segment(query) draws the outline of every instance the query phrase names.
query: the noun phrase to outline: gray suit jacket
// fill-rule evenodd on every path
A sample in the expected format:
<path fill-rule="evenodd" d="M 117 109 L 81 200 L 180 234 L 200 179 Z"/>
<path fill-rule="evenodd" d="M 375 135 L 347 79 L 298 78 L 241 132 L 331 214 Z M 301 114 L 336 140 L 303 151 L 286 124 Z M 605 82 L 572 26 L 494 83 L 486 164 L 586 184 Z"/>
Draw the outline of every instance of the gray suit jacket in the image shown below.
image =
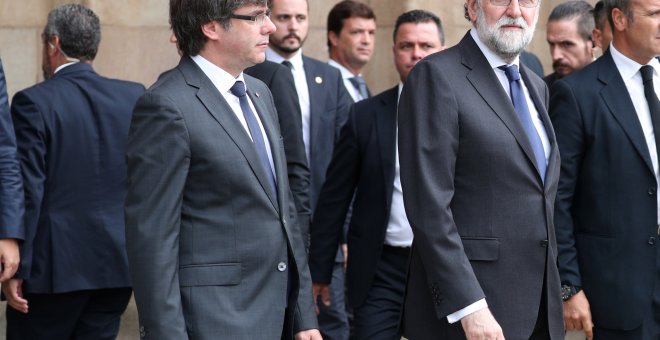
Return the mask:
<path fill-rule="evenodd" d="M 403 321 L 404 333 L 410 340 L 435 338 L 464 339 L 460 322 L 449 326 L 446 317 L 484 297 L 507 339 L 528 339 L 534 329 L 545 283 L 546 314 L 552 339 L 563 339 L 563 325 L 555 240 L 552 217 L 559 172 L 559 156 L 553 130 L 547 114 L 548 91 L 542 80 L 523 66 L 522 76 L 544 124 L 551 144 L 551 151 L 544 184 L 539 174 L 530 144 L 510 100 L 483 54 L 468 33 L 458 45 L 429 57 L 417 64 L 406 81 L 399 105 L 399 145 L 402 182 L 406 211 L 415 235 Z"/>
<path fill-rule="evenodd" d="M 270 141 L 277 182 L 277 194 L 272 193 L 251 139 L 227 103 L 211 82 L 190 58 L 184 56 L 179 65 L 162 76 L 139 101 L 134 111 L 127 152 L 129 187 L 126 203 L 127 250 L 139 314 L 141 337 L 145 339 L 280 339 L 284 325 L 292 325 L 283 331 L 290 340 L 295 331 L 316 327 L 311 294 L 311 286 L 304 249 L 297 224 L 296 212 L 287 179 L 286 162 L 272 97 L 265 84 L 247 75 L 245 79 L 248 92 Z"/>

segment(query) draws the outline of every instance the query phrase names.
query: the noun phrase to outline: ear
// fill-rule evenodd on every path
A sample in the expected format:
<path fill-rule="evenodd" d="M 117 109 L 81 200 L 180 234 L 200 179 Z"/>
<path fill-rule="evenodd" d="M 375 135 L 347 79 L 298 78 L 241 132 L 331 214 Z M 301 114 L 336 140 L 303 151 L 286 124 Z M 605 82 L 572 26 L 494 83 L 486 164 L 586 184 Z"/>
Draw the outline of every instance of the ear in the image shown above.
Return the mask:
<path fill-rule="evenodd" d="M 201 26 L 202 33 L 210 40 L 218 40 L 221 35 L 225 30 L 217 21 L 211 21 Z"/>
<path fill-rule="evenodd" d="M 331 46 L 336 47 L 338 44 L 339 37 L 337 36 L 335 32 L 329 31 L 327 37 L 331 44 Z"/>
<path fill-rule="evenodd" d="M 466 0 L 466 5 L 468 10 L 468 14 L 472 23 L 475 23 L 477 20 L 477 9 L 478 7 L 477 0 Z"/>
<path fill-rule="evenodd" d="M 592 31 L 592 40 L 595 46 L 602 49 L 603 48 L 601 45 L 601 37 L 602 33 L 599 29 L 595 28 Z"/>
<path fill-rule="evenodd" d="M 58 35 L 54 35 L 47 43 L 48 46 L 47 53 L 49 56 L 53 56 L 59 53 L 60 49 L 60 43 Z"/>
<path fill-rule="evenodd" d="M 613 31 L 623 31 L 628 28 L 628 18 L 625 13 L 623 13 L 620 9 L 616 8 L 615 7 L 612 11 L 612 16 L 614 23 Z"/>

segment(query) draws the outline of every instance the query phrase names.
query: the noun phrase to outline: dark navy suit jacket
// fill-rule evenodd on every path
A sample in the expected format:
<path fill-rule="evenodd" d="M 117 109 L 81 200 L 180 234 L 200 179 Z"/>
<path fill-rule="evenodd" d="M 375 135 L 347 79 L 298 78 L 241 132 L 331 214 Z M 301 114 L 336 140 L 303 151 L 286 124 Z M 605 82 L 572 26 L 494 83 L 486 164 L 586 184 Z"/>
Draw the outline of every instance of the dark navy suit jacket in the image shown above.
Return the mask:
<path fill-rule="evenodd" d="M 658 264 L 657 185 L 649 150 L 632 100 L 610 53 L 606 51 L 604 55 L 582 69 L 555 82 L 551 91 L 550 111 L 561 155 L 561 171 L 555 207 L 555 222 L 557 237 L 559 271 L 562 283 L 582 287 L 590 304 L 594 323 L 600 327 L 621 330 L 630 330 L 640 326 L 650 308 L 656 280 Z"/>
<path fill-rule="evenodd" d="M 32 293 L 57 293 L 81 290 L 130 286 L 125 246 L 123 205 L 126 192 L 126 173 L 125 154 L 132 109 L 145 88 L 140 84 L 100 77 L 89 64 L 77 63 L 61 69 L 50 79 L 17 93 L 13 98 L 11 110 L 17 136 L 19 157 L 22 168 L 26 205 L 24 223 L 26 230 L 25 240 L 21 246 L 21 262 L 16 277 L 24 279 L 23 290 Z"/>
<path fill-rule="evenodd" d="M 348 113 L 352 100 L 344 86 L 340 71 L 335 68 L 317 60 L 303 56 L 303 63 L 309 91 L 310 103 L 310 155 L 309 164 L 311 173 L 310 198 L 312 212 L 314 212 L 322 185 L 325 180 L 326 171 L 332 157 L 332 153 L 341 128 L 348 118 Z"/>
<path fill-rule="evenodd" d="M 13 126 L 9 110 L 4 71 L 0 61 L 0 239 L 7 238 L 24 239 L 24 230 L 21 220 L 23 216 L 24 206 L 22 183 L 20 168 L 16 152 L 16 140 Z"/>
<path fill-rule="evenodd" d="M 356 194 L 347 238 L 350 257 L 347 272 L 348 293 L 349 303 L 354 307 L 360 306 L 369 292 L 384 243 L 390 212 L 395 169 L 396 125 L 396 114 L 398 91 L 398 86 L 376 96 L 359 102 L 353 105 L 349 114 L 349 119 L 343 128 L 327 173 L 326 181 L 322 188 L 312 228 L 312 243 L 310 249 L 310 266 L 313 282 L 330 282 L 337 248 L 343 231 L 344 220 L 355 191 Z"/>

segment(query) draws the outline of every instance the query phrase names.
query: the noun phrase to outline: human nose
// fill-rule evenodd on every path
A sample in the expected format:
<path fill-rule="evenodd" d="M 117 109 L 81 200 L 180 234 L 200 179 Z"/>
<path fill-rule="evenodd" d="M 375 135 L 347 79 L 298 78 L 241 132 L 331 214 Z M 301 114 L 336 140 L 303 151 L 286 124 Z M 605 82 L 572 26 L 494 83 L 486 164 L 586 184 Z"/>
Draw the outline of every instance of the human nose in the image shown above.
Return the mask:
<path fill-rule="evenodd" d="M 510 0 L 508 7 L 507 5 L 507 10 L 506 12 L 508 16 L 516 18 L 516 17 L 520 17 L 522 15 L 521 10 L 520 3 L 519 5 L 519 0 Z"/>
<path fill-rule="evenodd" d="M 556 47 L 551 47 L 551 57 L 553 61 L 556 61 L 562 59 L 563 55 L 563 54 L 560 48 Z"/>
<path fill-rule="evenodd" d="M 425 57 L 425 53 L 423 49 L 418 46 L 414 46 L 416 47 L 413 47 L 412 55 L 412 59 L 416 61 L 419 60 L 423 59 Z"/>
<path fill-rule="evenodd" d="M 264 17 L 263 27 L 265 28 L 266 34 L 271 34 L 276 31 L 276 27 L 268 15 Z"/>

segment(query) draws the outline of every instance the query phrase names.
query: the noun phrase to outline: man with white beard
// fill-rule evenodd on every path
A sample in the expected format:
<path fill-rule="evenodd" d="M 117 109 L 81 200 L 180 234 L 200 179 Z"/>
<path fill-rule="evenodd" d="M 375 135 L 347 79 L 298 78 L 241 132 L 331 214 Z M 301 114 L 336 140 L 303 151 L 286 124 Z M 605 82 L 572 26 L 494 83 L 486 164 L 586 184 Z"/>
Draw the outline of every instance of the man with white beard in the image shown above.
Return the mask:
<path fill-rule="evenodd" d="M 407 339 L 563 339 L 564 335 L 556 246 L 552 214 L 559 173 L 559 155 L 552 126 L 547 113 L 548 91 L 542 80 L 519 62 L 519 54 L 530 42 L 537 22 L 540 0 L 468 0 L 465 6 L 465 16 L 474 26 L 456 46 L 428 57 L 417 64 L 406 81 L 399 104 L 399 146 L 401 179 L 406 212 L 414 234 L 402 329 Z"/>

